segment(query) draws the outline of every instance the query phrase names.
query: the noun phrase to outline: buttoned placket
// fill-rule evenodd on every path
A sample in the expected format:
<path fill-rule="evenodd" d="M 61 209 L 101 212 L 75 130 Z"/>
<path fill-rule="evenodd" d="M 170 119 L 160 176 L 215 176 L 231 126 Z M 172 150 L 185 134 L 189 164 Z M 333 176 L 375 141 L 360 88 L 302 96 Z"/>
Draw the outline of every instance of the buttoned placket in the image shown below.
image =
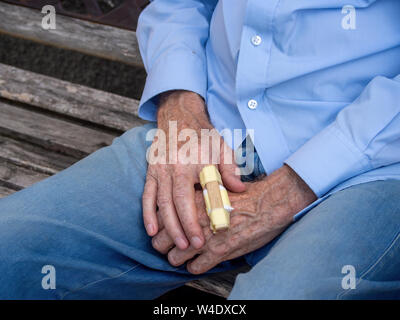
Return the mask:
<path fill-rule="evenodd" d="M 274 17 L 279 0 L 271 0 L 267 2 L 253 0 L 249 0 L 248 3 L 243 27 L 236 79 L 237 104 L 242 118 L 245 124 L 247 129 L 255 129 L 255 139 L 254 143 L 266 171 L 271 172 L 282 166 L 282 159 L 286 159 L 290 153 L 287 144 L 280 127 L 272 112 L 265 96 L 267 88 L 267 70 L 270 58 L 273 35 L 273 25 Z M 262 136 L 258 136 L 262 131 Z"/>

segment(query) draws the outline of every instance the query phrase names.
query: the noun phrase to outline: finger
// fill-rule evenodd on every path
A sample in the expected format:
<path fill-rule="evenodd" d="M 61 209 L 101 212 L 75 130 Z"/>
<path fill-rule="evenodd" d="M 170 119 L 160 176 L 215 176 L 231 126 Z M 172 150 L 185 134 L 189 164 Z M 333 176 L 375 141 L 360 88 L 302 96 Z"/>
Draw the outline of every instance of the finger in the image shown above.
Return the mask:
<path fill-rule="evenodd" d="M 158 232 L 159 232 L 165 228 L 163 221 L 159 212 L 160 211 L 157 211 L 157 215 L 158 227 Z"/>
<path fill-rule="evenodd" d="M 204 238 L 202 230 L 198 220 L 197 209 L 195 201 L 195 196 L 194 181 L 192 177 L 182 174 L 181 174 L 174 177 L 173 182 L 173 198 L 176 210 L 185 233 L 190 242 L 193 247 L 197 249 L 201 248 L 204 244 Z"/>
<path fill-rule="evenodd" d="M 172 181 L 171 176 L 167 175 L 159 180 L 159 185 L 157 199 L 159 210 L 160 215 L 166 229 L 169 235 L 173 240 L 177 247 L 181 249 L 186 249 L 189 244 L 187 240 L 177 215 L 172 197 Z"/>
<path fill-rule="evenodd" d="M 225 143 L 223 149 L 221 152 L 222 153 L 221 157 L 221 161 L 219 165 L 219 169 L 224 186 L 229 190 L 233 192 L 245 192 L 246 188 L 245 184 L 241 180 L 240 175 L 237 175 L 238 169 L 234 159 L 234 154 L 233 150 L 229 148 Z"/>
<path fill-rule="evenodd" d="M 192 261 L 187 264 L 187 269 L 190 273 L 195 274 L 200 274 L 204 273 L 208 271 L 217 265 L 221 262 L 220 258 L 213 255 L 210 251 L 206 251 L 198 256 L 195 260 Z"/>
<path fill-rule="evenodd" d="M 143 215 L 144 224 L 148 235 L 153 236 L 157 234 L 159 226 L 158 225 L 158 220 L 156 211 L 157 189 L 157 182 L 155 178 L 149 173 L 147 175 L 143 193 L 142 197 Z"/>
<path fill-rule="evenodd" d="M 166 229 L 162 229 L 152 239 L 152 245 L 154 249 L 163 254 L 165 254 L 174 246 L 174 242 L 168 234 L 167 230 Z"/>
<path fill-rule="evenodd" d="M 194 248 L 191 246 L 185 250 L 180 250 L 180 249 L 176 247 L 169 251 L 168 255 L 168 259 L 171 265 L 175 266 L 179 266 L 183 264 L 187 261 L 193 258 L 199 251 L 199 250 Z"/>
<path fill-rule="evenodd" d="M 203 192 L 201 191 L 195 191 L 195 200 L 197 211 L 199 224 L 203 229 L 203 235 L 207 238 L 205 232 L 204 234 L 204 229 L 205 227 L 209 227 L 210 223 L 206 210 Z"/>

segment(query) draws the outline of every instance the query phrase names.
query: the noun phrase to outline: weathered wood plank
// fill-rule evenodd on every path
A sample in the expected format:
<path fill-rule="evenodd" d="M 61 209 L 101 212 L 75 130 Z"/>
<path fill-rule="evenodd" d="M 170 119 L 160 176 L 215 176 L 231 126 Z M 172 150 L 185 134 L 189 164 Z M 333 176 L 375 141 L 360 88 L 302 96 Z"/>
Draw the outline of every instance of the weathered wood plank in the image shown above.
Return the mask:
<path fill-rule="evenodd" d="M 48 175 L 41 173 L 25 168 L 20 167 L 4 160 L 0 158 L 0 185 L 12 189 L 18 190 L 29 186 L 36 182 L 38 182 L 48 177 Z"/>
<path fill-rule="evenodd" d="M 235 280 L 237 275 L 241 273 L 249 271 L 250 267 L 242 267 L 231 271 L 209 276 L 209 277 L 199 280 L 192 281 L 186 284 L 187 285 L 194 288 L 210 293 L 223 297 L 228 297 L 232 289 Z"/>
<path fill-rule="evenodd" d="M 56 16 L 56 30 L 44 30 L 41 25 L 42 19 L 44 15 L 38 10 L 31 9 L 0 2 L 0 32 L 9 35 L 26 39 L 45 44 L 51 45 L 70 50 L 72 50 L 99 57 L 117 61 L 136 66 L 143 66 L 139 51 L 135 32 L 68 17 L 60 15 Z"/>
<path fill-rule="evenodd" d="M 17 190 L 12 189 L 2 186 L 0 186 L 0 198 L 3 198 L 15 192 Z"/>
<path fill-rule="evenodd" d="M 114 129 L 125 131 L 133 127 L 143 124 L 144 122 L 137 117 L 138 113 L 138 101 L 117 95 L 79 85 L 42 75 L 19 69 L 8 65 L 0 64 L 0 97 L 17 101 L 87 121 L 105 126 Z"/>
<path fill-rule="evenodd" d="M 216 278 L 211 279 L 207 278 L 201 280 L 197 280 L 186 283 L 187 286 L 206 292 L 223 297 L 227 298 L 233 286 L 233 282 L 227 282 L 223 280 Z"/>
<path fill-rule="evenodd" d="M 21 139 L 41 146 L 47 149 L 60 152 L 74 157 L 81 158 L 93 152 L 103 146 L 109 145 L 115 136 L 110 134 L 81 126 L 70 122 L 16 107 L 0 100 L 0 133 L 9 136 Z"/>
<path fill-rule="evenodd" d="M 39 147 L 22 141 L 18 141 L 4 136 L 0 136 L 0 159 L 7 161 L 21 167 L 23 167 L 46 174 L 51 175 L 70 166 L 78 160 L 75 158 L 51 151 Z"/>

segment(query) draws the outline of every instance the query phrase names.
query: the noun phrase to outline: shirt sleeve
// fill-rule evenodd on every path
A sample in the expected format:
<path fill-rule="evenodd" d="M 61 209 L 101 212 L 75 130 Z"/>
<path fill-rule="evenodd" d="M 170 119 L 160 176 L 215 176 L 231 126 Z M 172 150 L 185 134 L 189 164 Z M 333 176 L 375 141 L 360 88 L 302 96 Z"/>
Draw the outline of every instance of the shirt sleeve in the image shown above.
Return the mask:
<path fill-rule="evenodd" d="M 209 25 L 217 0 L 153 0 L 144 10 L 139 17 L 137 35 L 141 54 L 147 73 L 147 77 L 139 108 L 139 116 L 145 120 L 156 121 L 157 97 L 160 93 L 170 90 L 187 90 L 195 92 L 205 98 L 207 87 L 207 75 L 205 45 L 209 35 Z"/>
<path fill-rule="evenodd" d="M 354 102 L 340 111 L 337 117 L 331 124 L 309 140 L 285 161 L 307 183 L 317 196 L 321 197 L 338 184 L 352 177 L 376 168 L 400 162 L 400 75 L 392 79 L 379 76 L 373 79 Z"/>

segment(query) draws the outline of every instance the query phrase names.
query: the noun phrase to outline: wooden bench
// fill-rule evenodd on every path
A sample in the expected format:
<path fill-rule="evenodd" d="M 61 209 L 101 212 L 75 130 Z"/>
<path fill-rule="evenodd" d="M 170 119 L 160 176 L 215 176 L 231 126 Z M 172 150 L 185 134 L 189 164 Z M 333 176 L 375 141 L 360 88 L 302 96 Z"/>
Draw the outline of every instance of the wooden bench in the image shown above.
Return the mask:
<path fill-rule="evenodd" d="M 71 165 L 99 148 L 110 144 L 112 139 L 129 129 L 144 123 L 137 115 L 139 101 L 20 69 L 0 63 L 0 197 L 4 197 L 46 178 Z M 42 15 L 39 11 L 0 2 L 0 33 L 44 44 L 116 61 L 135 66 L 143 67 L 138 48 L 135 32 L 62 16 L 57 16 L 57 30 L 42 30 L 41 25 Z M 224 297 L 230 293 L 237 271 L 216 275 L 200 281 L 193 281 L 186 285 Z"/>

